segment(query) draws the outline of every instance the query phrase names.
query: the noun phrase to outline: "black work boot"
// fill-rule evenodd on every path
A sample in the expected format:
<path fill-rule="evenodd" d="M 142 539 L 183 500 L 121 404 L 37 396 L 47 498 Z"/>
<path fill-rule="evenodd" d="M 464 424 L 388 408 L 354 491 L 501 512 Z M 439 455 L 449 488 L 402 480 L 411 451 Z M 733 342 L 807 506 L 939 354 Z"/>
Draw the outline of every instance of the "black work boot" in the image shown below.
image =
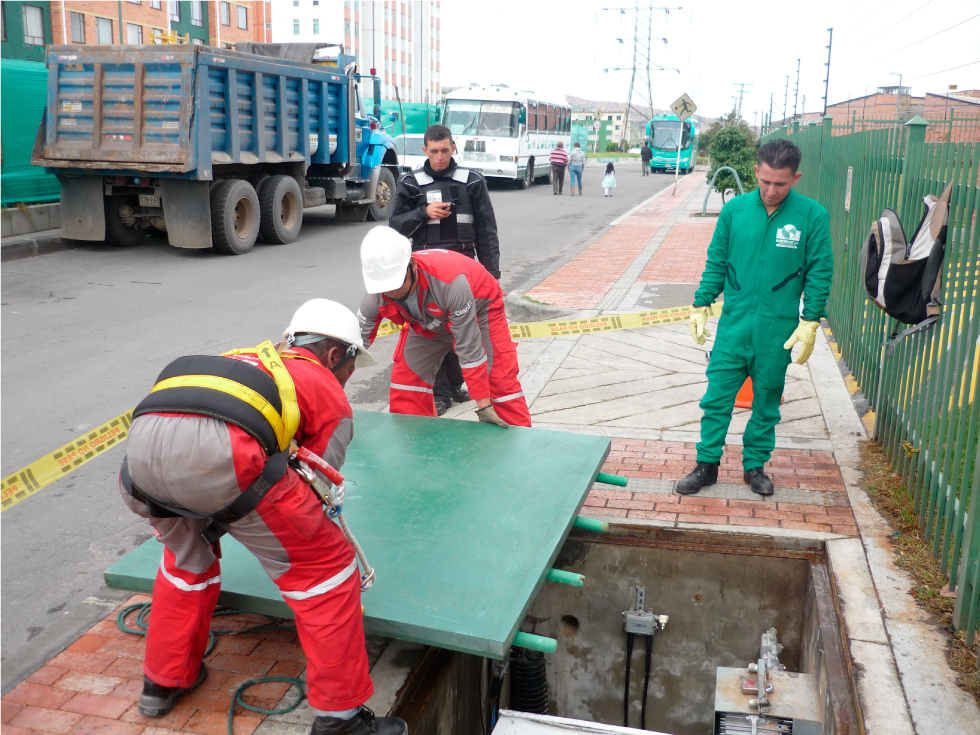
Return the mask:
<path fill-rule="evenodd" d="M 452 405 L 452 399 L 448 397 L 437 397 L 435 400 L 435 406 L 438 417 L 444 415 Z"/>
<path fill-rule="evenodd" d="M 698 462 L 695 468 L 692 472 L 677 483 L 676 489 L 677 493 L 684 495 L 690 495 L 695 494 L 705 487 L 717 483 L 719 463 L 714 463 Z"/>
<path fill-rule="evenodd" d="M 167 714 L 174 708 L 179 697 L 195 690 L 207 677 L 207 669 L 202 661 L 198 678 L 192 686 L 186 688 L 174 687 L 167 687 L 156 683 L 144 676 L 144 688 L 139 700 L 138 711 L 145 716 L 152 717 L 159 717 Z"/>
<path fill-rule="evenodd" d="M 774 486 L 772 480 L 764 473 L 763 469 L 758 467 L 749 469 L 744 471 L 743 478 L 744 482 L 750 485 L 752 491 L 762 496 L 770 496 L 774 494 Z"/>
<path fill-rule="evenodd" d="M 311 729 L 310 735 L 408 735 L 408 728 L 406 722 L 400 718 L 392 717 L 376 717 L 370 709 L 362 706 L 354 716 L 346 720 L 320 715 L 316 717 Z"/>
<path fill-rule="evenodd" d="M 452 387 L 451 392 L 452 402 L 459 404 L 467 402 L 471 400 L 467 388 L 464 383 L 460 385 Z"/>

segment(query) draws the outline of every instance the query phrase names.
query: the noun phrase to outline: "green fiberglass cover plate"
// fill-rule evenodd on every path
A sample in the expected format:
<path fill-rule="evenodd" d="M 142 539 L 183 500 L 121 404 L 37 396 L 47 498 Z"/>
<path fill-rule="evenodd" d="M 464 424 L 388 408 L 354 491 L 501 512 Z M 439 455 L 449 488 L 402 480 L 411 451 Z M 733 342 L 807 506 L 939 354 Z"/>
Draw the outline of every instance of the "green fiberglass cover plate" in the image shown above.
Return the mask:
<path fill-rule="evenodd" d="M 505 431 L 495 426 L 473 422 L 355 411 L 355 437 L 342 470 L 347 480 L 344 514 L 377 574 L 377 582 L 362 598 L 367 632 L 501 659 L 553 562 L 592 483 L 607 456 L 610 443 L 607 438 L 513 426 Z M 276 588 L 253 557 L 228 535 L 222 539 L 222 592 L 219 604 L 273 615 L 292 616 Z M 105 572 L 109 587 L 151 591 L 164 547 L 151 539 Z"/>

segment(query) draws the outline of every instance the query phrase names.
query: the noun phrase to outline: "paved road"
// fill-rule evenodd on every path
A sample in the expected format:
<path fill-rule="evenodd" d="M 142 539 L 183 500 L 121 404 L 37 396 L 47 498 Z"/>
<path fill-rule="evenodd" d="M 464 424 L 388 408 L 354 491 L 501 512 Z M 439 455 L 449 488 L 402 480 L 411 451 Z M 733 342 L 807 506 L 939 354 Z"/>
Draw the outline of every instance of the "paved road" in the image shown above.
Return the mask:
<path fill-rule="evenodd" d="M 209 251 L 178 250 L 155 238 L 130 251 L 97 245 L 5 264 L 2 270 L 2 472 L 6 475 L 136 404 L 144 395 L 161 368 L 176 355 L 216 353 L 278 337 L 294 309 L 307 298 L 330 297 L 356 309 L 363 291 L 358 262 L 359 243 L 370 223 L 335 223 L 330 207 L 308 212 L 300 240 L 289 246 L 260 245 L 245 257 L 225 257 Z M 4 692 L 106 612 L 98 599 L 117 599 L 103 586 L 102 571 L 151 535 L 149 528 L 128 511 L 116 496 L 116 473 L 124 451 L 116 449 L 2 514 L 2 663 Z M 599 169 L 586 170 L 586 197 L 553 197 L 550 186 L 540 184 L 525 192 L 496 186 L 491 191 L 499 226 L 505 292 L 526 288 L 532 278 L 575 254 L 614 219 L 673 181 L 664 175 L 641 178 L 639 166 L 622 166 L 614 198 L 601 196 Z M 381 340 L 374 350 L 382 365 L 356 373 L 347 389 L 353 402 L 366 408 L 384 405 L 393 340 Z"/>

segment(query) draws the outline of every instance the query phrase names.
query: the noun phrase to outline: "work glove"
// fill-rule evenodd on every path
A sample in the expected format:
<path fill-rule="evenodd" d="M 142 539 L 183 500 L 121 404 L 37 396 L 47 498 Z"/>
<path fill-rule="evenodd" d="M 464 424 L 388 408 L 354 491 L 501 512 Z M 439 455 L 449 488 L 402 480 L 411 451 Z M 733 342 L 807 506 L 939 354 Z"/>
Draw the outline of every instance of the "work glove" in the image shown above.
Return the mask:
<path fill-rule="evenodd" d="M 812 352 L 815 342 L 815 338 L 817 330 L 820 325 L 819 321 L 808 321 L 800 319 L 799 325 L 787 341 L 783 345 L 784 349 L 791 350 L 796 343 L 801 343 L 801 349 L 796 362 L 801 365 L 807 362 Z"/>
<path fill-rule="evenodd" d="M 698 345 L 702 345 L 706 343 L 706 338 L 710 336 L 709 332 L 705 330 L 706 323 L 710 312 L 710 307 L 692 307 L 690 319 L 690 329 L 692 337 Z"/>
<path fill-rule="evenodd" d="M 500 418 L 495 411 L 492 405 L 475 411 L 480 422 L 494 424 L 505 429 L 510 426 Z"/>

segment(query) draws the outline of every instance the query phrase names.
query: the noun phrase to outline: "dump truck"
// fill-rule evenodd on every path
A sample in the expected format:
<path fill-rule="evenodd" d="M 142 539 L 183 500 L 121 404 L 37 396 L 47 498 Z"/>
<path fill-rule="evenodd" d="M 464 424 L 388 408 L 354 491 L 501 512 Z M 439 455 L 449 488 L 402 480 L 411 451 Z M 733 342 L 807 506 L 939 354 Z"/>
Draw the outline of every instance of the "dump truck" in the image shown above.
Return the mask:
<path fill-rule="evenodd" d="M 65 238 L 133 247 L 153 230 L 164 232 L 173 247 L 212 248 L 227 255 L 249 253 L 258 238 L 268 243 L 285 244 L 298 238 L 305 208 L 335 203 L 338 219 L 347 221 L 386 220 L 394 203 L 395 183 L 400 172 L 394 140 L 381 128 L 379 107 L 370 116 L 365 112 L 358 89 L 360 78 L 373 79 L 374 99 L 380 99 L 378 78 L 358 75 L 353 58 L 341 52 L 333 58 L 320 59 L 322 44 L 238 44 L 235 50 L 189 45 L 88 46 L 54 45 L 47 48 L 48 100 L 32 154 L 32 163 L 57 175 L 61 185 L 61 229 Z"/>

